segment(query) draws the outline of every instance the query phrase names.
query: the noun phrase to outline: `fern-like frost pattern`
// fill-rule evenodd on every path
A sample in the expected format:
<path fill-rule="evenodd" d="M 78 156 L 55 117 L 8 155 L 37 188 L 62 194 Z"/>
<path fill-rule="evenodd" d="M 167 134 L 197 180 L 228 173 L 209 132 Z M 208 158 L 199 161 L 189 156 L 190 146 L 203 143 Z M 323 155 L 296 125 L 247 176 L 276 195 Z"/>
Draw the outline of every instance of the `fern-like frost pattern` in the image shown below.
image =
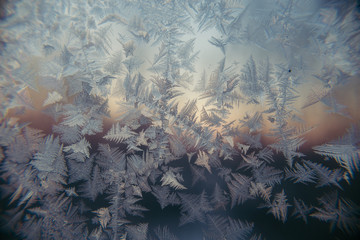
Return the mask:
<path fill-rule="evenodd" d="M 360 213 L 358 192 L 360 163 L 360 143 L 359 118 L 349 97 L 342 99 L 343 89 L 358 88 L 360 61 L 360 14 L 356 1 L 248 0 L 81 0 L 75 1 L 61 0 L 1 1 L 0 8 L 0 143 L 1 239 L 177 240 L 300 239 L 357 239 L 360 233 Z M 340 136 L 327 135 L 314 144 L 311 140 L 324 123 L 314 124 L 316 112 L 327 119 L 339 119 L 330 130 Z M 357 104 L 359 97 L 351 96 Z"/>

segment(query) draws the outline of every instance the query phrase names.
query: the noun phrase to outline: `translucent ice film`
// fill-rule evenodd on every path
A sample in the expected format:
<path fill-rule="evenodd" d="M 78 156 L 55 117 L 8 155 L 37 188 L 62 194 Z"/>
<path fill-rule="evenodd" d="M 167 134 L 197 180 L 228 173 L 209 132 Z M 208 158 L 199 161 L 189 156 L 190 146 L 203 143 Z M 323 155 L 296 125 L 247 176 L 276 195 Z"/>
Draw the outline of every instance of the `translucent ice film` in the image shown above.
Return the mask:
<path fill-rule="evenodd" d="M 359 239 L 360 231 L 360 19 L 359 2 L 353 0 L 102 0 L 5 0 L 0 2 L 0 239 L 115 240 L 306 240 Z"/>

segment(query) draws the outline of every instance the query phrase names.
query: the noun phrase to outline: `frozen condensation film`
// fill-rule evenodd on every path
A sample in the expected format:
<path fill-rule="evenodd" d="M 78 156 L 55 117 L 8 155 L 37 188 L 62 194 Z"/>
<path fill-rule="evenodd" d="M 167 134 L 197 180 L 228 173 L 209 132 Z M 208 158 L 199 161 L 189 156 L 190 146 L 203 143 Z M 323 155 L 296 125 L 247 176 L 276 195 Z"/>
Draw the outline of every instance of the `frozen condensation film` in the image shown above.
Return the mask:
<path fill-rule="evenodd" d="M 360 228 L 360 151 L 359 110 L 360 96 L 360 17 L 358 1 L 314 0 L 73 0 L 3 0 L 0 4 L 0 207 L 1 239 L 173 240 L 298 239 L 358 239 Z"/>

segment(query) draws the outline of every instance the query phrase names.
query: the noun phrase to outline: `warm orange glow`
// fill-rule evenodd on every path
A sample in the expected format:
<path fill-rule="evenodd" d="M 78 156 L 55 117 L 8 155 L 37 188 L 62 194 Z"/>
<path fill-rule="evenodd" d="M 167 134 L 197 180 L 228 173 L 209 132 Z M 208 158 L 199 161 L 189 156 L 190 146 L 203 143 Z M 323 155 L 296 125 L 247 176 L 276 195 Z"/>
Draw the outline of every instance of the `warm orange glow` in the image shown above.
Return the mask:
<path fill-rule="evenodd" d="M 315 128 L 305 135 L 306 142 L 302 148 L 305 151 L 313 146 L 325 143 L 336 139 L 344 133 L 352 124 L 356 124 L 360 119 L 360 112 L 358 109 L 360 87 L 358 83 L 359 78 L 352 78 L 349 83 L 338 88 L 335 92 L 334 96 L 338 99 L 340 103 L 346 106 L 350 118 L 326 112 L 327 108 L 323 103 L 318 103 L 301 110 L 301 115 L 307 126 Z M 15 108 L 9 111 L 8 117 L 15 116 L 20 117 L 18 121 L 30 123 L 32 127 L 43 130 L 49 134 L 52 130 L 52 125 L 56 124 L 53 119 L 42 112 L 43 107 L 43 103 L 47 96 L 48 92 L 46 89 L 40 86 L 38 92 L 31 89 L 26 89 L 27 94 L 31 99 L 34 109 L 29 109 L 17 116 Z M 247 113 L 251 115 L 257 111 L 264 111 L 266 106 L 241 104 L 232 110 L 227 122 L 235 121 L 235 125 L 240 126 L 239 120 L 244 118 Z M 107 126 L 105 129 L 109 128 L 112 123 L 126 111 L 120 104 L 123 99 L 120 95 L 119 97 L 109 97 L 109 106 L 111 118 L 105 120 Z M 264 117 L 263 126 L 263 140 L 266 145 L 275 141 L 266 135 L 270 133 L 270 129 L 274 126 Z M 198 94 L 193 92 L 188 92 L 177 99 L 179 102 L 179 108 L 183 107 L 188 100 L 198 98 Z M 300 102 L 303 102 L 308 93 L 304 90 L 299 93 L 300 97 Z M 198 100 L 198 105 L 199 113 L 205 104 L 205 100 Z M 214 128 L 220 132 L 222 128 Z M 140 110 L 145 107 L 140 105 Z M 301 106 L 301 104 L 297 103 L 295 104 Z M 200 115 L 197 119 L 200 120 Z"/>

